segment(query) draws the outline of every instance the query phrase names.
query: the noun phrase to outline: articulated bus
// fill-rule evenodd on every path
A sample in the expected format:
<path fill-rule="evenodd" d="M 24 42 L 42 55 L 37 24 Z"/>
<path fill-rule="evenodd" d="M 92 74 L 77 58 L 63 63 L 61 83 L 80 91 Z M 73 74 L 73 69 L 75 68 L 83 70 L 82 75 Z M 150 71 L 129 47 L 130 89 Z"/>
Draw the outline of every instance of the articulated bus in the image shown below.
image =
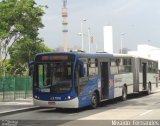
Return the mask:
<path fill-rule="evenodd" d="M 158 86 L 158 62 L 156 61 L 124 54 L 118 54 L 96 53 L 92 54 L 88 53 L 66 52 L 62 52 L 60 53 L 45 53 L 37 54 L 34 61 L 30 65 L 30 67 L 33 79 L 33 100 L 35 105 L 44 107 L 65 108 L 80 108 L 86 106 L 91 106 L 92 108 L 96 108 L 100 102 L 107 100 L 119 97 L 126 101 L 128 94 L 137 93 L 144 91 L 148 94 Z"/>

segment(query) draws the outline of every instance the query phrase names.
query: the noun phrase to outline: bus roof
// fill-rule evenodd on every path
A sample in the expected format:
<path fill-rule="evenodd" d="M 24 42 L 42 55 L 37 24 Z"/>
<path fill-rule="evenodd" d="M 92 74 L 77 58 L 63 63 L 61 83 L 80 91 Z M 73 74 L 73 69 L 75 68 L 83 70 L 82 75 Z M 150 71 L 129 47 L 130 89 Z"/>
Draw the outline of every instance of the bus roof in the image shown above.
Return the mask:
<path fill-rule="evenodd" d="M 83 53 L 75 52 L 46 52 L 44 53 L 39 53 L 35 56 L 37 57 L 38 56 L 53 55 L 57 55 L 55 54 L 60 55 L 73 55 L 77 57 L 84 58 L 82 57 L 89 58 L 98 58 L 113 57 L 119 57 L 134 58 L 138 58 L 148 60 L 157 61 L 157 60 L 149 58 L 142 57 L 128 54 L 115 54 L 101 53 L 87 53 L 81 52 Z"/>
<path fill-rule="evenodd" d="M 55 54 L 60 55 L 74 55 L 80 57 L 92 57 L 90 58 L 95 57 L 112 57 L 113 55 L 112 54 L 104 53 L 85 53 L 71 52 L 47 52 L 45 53 L 39 53 L 35 56 L 39 56 L 42 55 L 40 56 L 45 55 L 57 55 Z"/>

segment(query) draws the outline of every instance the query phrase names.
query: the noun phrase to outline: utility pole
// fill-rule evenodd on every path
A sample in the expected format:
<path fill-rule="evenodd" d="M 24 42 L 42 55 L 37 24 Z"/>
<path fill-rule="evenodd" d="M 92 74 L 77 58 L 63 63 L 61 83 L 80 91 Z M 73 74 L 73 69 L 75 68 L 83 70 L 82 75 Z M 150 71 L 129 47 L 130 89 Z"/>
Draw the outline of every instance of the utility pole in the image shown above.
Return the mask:
<path fill-rule="evenodd" d="M 84 34 L 83 27 L 83 23 L 87 21 L 84 17 L 81 22 L 81 39 L 82 43 L 81 41 L 82 47 L 81 45 L 81 50 L 84 51 Z"/>
<path fill-rule="evenodd" d="M 88 38 L 89 50 L 89 54 L 91 51 L 91 37 L 90 30 L 90 26 L 88 29 Z"/>

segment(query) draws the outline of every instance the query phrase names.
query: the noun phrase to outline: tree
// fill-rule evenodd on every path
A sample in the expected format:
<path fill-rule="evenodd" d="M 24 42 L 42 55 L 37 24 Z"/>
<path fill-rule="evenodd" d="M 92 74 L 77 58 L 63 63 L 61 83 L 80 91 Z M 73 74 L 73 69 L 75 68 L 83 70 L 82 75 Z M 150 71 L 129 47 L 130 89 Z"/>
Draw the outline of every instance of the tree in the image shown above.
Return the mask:
<path fill-rule="evenodd" d="M 2 0 L 0 3 L 0 49 L 4 51 L 5 52 L 4 59 L 6 58 L 8 50 L 7 47 L 12 46 L 15 42 L 25 38 L 29 38 L 33 40 L 38 37 L 38 30 L 44 26 L 42 23 L 41 17 L 44 15 L 44 12 L 42 8 L 47 6 L 38 6 L 35 2 L 34 0 Z"/>
<path fill-rule="evenodd" d="M 44 52 L 50 52 L 53 50 L 51 49 L 50 49 L 46 46 L 44 44 L 41 38 L 40 40 L 39 38 L 33 41 L 31 40 L 33 39 L 26 38 L 24 39 L 22 39 L 14 44 L 13 45 L 13 46 L 9 48 L 9 52 L 11 60 L 15 62 L 17 62 L 17 59 L 19 63 L 20 61 L 22 64 L 27 63 L 32 60 L 34 59 L 34 57 L 37 53 Z"/>
<path fill-rule="evenodd" d="M 0 5 L 0 60 L 1 62 L 3 58 L 3 63 L 2 65 L 2 61 L 0 65 L 3 66 L 7 67 L 7 70 L 12 72 L 10 73 L 16 73 L 23 74 L 23 72 L 25 72 L 27 67 L 26 67 L 29 60 L 33 58 L 33 55 L 39 52 L 47 51 L 51 51 L 50 49 L 45 46 L 42 42 L 42 41 L 43 40 L 38 38 L 38 31 L 39 29 L 44 27 L 44 26 L 41 19 L 44 14 L 44 12 L 43 8 L 46 8 L 46 6 L 37 5 L 35 1 L 36 0 L 1 0 Z M 9 52 L 11 58 L 9 61 L 5 62 L 8 52 Z M 7 62 L 8 66 L 5 66 Z"/>
<path fill-rule="evenodd" d="M 28 63 L 32 60 L 33 60 L 36 54 L 42 52 L 50 52 L 54 50 L 50 49 L 46 46 L 44 44 L 42 39 L 37 39 L 33 41 L 34 40 L 27 38 L 25 38 L 13 44 L 13 46 L 9 48 L 10 59 L 10 63 L 11 63 L 13 67 L 10 69 L 10 73 L 15 74 L 22 74 L 28 70 Z"/>

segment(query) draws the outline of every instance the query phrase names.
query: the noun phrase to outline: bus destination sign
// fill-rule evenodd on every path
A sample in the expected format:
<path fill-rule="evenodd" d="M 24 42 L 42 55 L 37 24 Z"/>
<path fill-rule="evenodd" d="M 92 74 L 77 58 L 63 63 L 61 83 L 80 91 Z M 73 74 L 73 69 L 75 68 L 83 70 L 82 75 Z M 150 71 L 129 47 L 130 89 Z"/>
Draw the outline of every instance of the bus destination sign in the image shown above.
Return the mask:
<path fill-rule="evenodd" d="M 52 55 L 48 56 L 41 56 L 41 60 L 43 61 L 56 60 L 68 60 L 68 56 L 60 55 Z"/>

